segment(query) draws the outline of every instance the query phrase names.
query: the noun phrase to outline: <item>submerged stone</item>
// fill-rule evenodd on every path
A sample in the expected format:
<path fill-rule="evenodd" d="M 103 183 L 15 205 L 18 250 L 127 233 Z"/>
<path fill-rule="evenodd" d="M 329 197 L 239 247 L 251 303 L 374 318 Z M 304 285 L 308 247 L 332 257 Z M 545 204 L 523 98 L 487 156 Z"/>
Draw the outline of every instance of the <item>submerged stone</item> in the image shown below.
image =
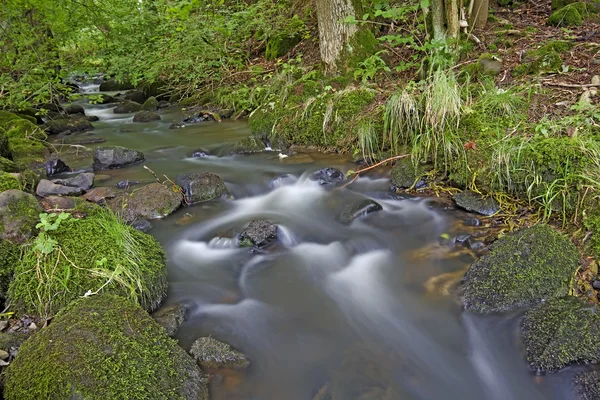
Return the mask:
<path fill-rule="evenodd" d="M 5 395 L 7 400 L 38 399 L 168 399 L 209 400 L 205 377 L 190 356 L 185 353 L 144 310 L 132 302 L 118 296 L 102 294 L 78 300 L 54 318 L 51 324 L 32 337 L 20 347 L 18 356 L 7 369 Z"/>
<path fill-rule="evenodd" d="M 187 204 L 191 204 L 206 201 L 225 196 L 229 194 L 228 190 L 222 178 L 215 174 L 206 172 L 200 173 L 195 173 L 186 173 L 178 174 L 175 179 L 176 184 L 183 190 Z"/>
<path fill-rule="evenodd" d="M 238 237 L 240 247 L 251 247 L 253 246 L 262 247 L 277 239 L 278 235 L 278 229 L 276 225 L 269 221 L 265 220 L 255 220 L 250 223 L 246 229 L 240 233 Z"/>
<path fill-rule="evenodd" d="M 186 305 L 182 303 L 177 303 L 172 305 L 162 307 L 157 311 L 151 314 L 152 318 L 160 325 L 164 328 L 169 336 L 174 336 L 181 325 L 185 321 L 185 317 L 188 309 Z"/>
<path fill-rule="evenodd" d="M 491 216 L 500 210 L 498 202 L 492 197 L 484 197 L 471 191 L 464 191 L 451 196 L 457 206 L 467 211 L 476 213 L 487 216 Z"/>
<path fill-rule="evenodd" d="M 466 309 L 481 313 L 503 312 L 517 308 L 535 305 L 541 301 L 568 295 L 571 279 L 579 265 L 579 253 L 569 239 L 546 225 L 537 225 L 504 236 L 493 244 L 491 252 L 472 264 L 462 281 L 461 294 L 462 303 Z"/>
<path fill-rule="evenodd" d="M 349 224 L 357 218 L 364 216 L 368 214 L 382 210 L 382 206 L 374 200 L 366 199 L 348 206 L 342 211 L 339 217 L 340 222 L 344 224 Z"/>
<path fill-rule="evenodd" d="M 246 355 L 236 350 L 228 344 L 209 337 L 203 337 L 194 342 L 190 350 L 190 354 L 203 369 L 210 369 L 233 368 L 240 369 L 247 368 L 250 363 Z"/>
<path fill-rule="evenodd" d="M 133 119 L 133 122 L 149 122 L 156 121 L 161 119 L 160 115 L 157 112 L 153 111 L 141 111 L 137 113 L 136 113 Z"/>
<path fill-rule="evenodd" d="M 572 297 L 565 297 L 557 299 L 552 299 L 527 312 L 522 322 L 521 328 L 528 361 L 533 368 L 543 371 L 553 371 L 577 363 L 600 363 L 600 311 L 596 305 L 585 304 L 582 300 Z"/>

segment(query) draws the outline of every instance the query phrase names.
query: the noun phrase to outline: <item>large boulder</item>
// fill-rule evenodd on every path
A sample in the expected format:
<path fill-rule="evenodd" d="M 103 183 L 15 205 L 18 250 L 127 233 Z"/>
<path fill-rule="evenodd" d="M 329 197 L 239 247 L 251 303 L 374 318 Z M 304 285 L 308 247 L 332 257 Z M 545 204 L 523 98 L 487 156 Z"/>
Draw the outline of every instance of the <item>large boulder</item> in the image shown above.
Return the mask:
<path fill-rule="evenodd" d="M 149 122 L 156 121 L 161 119 L 160 115 L 157 112 L 153 111 L 145 111 L 143 110 L 137 113 L 136 113 L 133 119 L 133 122 Z"/>
<path fill-rule="evenodd" d="M 405 158 L 398 161 L 391 172 L 391 181 L 394 186 L 401 189 L 412 188 L 417 189 L 424 189 L 427 185 L 426 174 L 431 170 L 431 166 L 420 164 L 415 165 L 410 158 Z"/>
<path fill-rule="evenodd" d="M 228 190 L 223 180 L 217 175 L 212 173 L 204 172 L 202 173 L 188 173 L 178 174 L 175 180 L 176 184 L 182 188 L 187 204 L 191 204 L 206 201 L 225 196 L 229 194 Z"/>
<path fill-rule="evenodd" d="M 250 247 L 254 246 L 261 247 L 265 246 L 278 238 L 278 229 L 276 225 L 269 221 L 265 220 L 254 220 L 238 236 L 239 244 L 242 247 Z"/>
<path fill-rule="evenodd" d="M 48 134 L 54 135 L 64 133 L 68 131 L 73 132 L 77 132 L 90 130 L 94 129 L 94 128 L 90 121 L 85 118 L 81 117 L 74 117 L 70 118 L 63 118 L 51 120 L 46 122 L 46 126 L 48 127 Z"/>
<path fill-rule="evenodd" d="M 105 81 L 100 84 L 99 89 L 101 91 L 116 91 L 133 89 L 133 85 L 131 83 L 127 82 L 118 82 L 114 79 L 110 79 Z"/>
<path fill-rule="evenodd" d="M 554 371 L 569 365 L 577 363 L 600 363 L 600 309 L 595 305 L 591 305 L 573 297 L 566 297 L 557 299 L 552 299 L 530 310 L 526 313 L 521 326 L 522 334 L 528 361 L 533 368 L 542 371 Z"/>
<path fill-rule="evenodd" d="M 155 97 L 149 97 L 142 105 L 142 110 L 147 111 L 154 111 L 158 110 L 159 106 L 159 103 Z"/>
<path fill-rule="evenodd" d="M 183 194 L 174 188 L 158 183 L 152 183 L 134 191 L 130 194 L 120 196 L 108 201 L 109 206 L 114 212 L 119 213 L 126 222 L 130 223 L 139 219 L 155 219 L 162 218 L 172 213 L 180 207 L 183 200 Z"/>
<path fill-rule="evenodd" d="M 229 369 L 243 369 L 248 367 L 250 363 L 247 356 L 231 347 L 229 344 L 219 341 L 211 337 L 203 337 L 196 340 L 192 345 L 190 352 L 191 355 L 204 370 L 228 368 Z"/>
<path fill-rule="evenodd" d="M 58 184 L 46 179 L 42 179 L 38 184 L 36 190 L 36 194 L 41 197 L 56 196 L 78 196 L 84 192 L 81 188 L 77 187 L 69 186 Z"/>
<path fill-rule="evenodd" d="M 492 197 L 484 197 L 471 191 L 464 191 L 455 194 L 451 197 L 457 206 L 467 211 L 477 213 L 483 215 L 490 216 L 498 212 L 500 208 L 498 202 Z"/>
<path fill-rule="evenodd" d="M 136 112 L 140 111 L 142 106 L 138 103 L 133 101 L 127 100 L 125 100 L 122 102 L 113 109 L 114 114 L 123 114 Z"/>
<path fill-rule="evenodd" d="M 349 224 L 357 218 L 361 217 L 374 212 L 380 211 L 383 209 L 381 205 L 375 201 L 370 199 L 366 199 L 349 205 L 340 213 L 338 220 L 344 224 Z"/>
<path fill-rule="evenodd" d="M 265 151 L 266 147 L 265 143 L 256 136 L 249 136 L 243 139 L 242 139 L 235 144 L 232 150 L 232 153 L 237 154 L 245 154 L 263 152 Z"/>
<path fill-rule="evenodd" d="M 88 217 L 80 219 L 59 216 L 61 220 L 57 229 L 45 232 L 41 243 L 48 243 L 49 239 L 52 246 L 44 248 L 44 253 L 32 246 L 27 248 L 22 260 L 16 267 L 14 279 L 9 287 L 9 296 L 12 310 L 20 314 L 37 315 L 44 317 L 52 316 L 73 301 L 87 294 L 104 293 L 112 293 L 128 297 L 137 302 L 146 310 L 152 310 L 158 307 L 165 296 L 167 287 L 165 255 L 160 245 L 151 236 L 137 231 L 123 223 L 113 214 L 97 208 Z M 45 216 L 49 223 L 56 221 L 58 217 Z M 84 201 L 85 205 L 94 206 Z"/>
<path fill-rule="evenodd" d="M 33 195 L 14 189 L 0 193 L 0 238 L 8 240 L 14 243 L 25 243 L 37 231 L 36 227 L 41 209 L 36 199 Z"/>
<path fill-rule="evenodd" d="M 529 307 L 542 301 L 567 295 L 570 287 L 570 281 L 579 265 L 579 253 L 569 239 L 546 225 L 540 224 L 505 236 L 495 242 L 490 253 L 473 263 L 463 279 L 461 290 L 462 303 L 466 309 L 481 313 L 502 312 L 522 307 Z"/>
<path fill-rule="evenodd" d="M 110 147 L 97 147 L 94 152 L 94 162 L 93 166 L 95 170 L 100 170 L 115 169 L 138 163 L 144 160 L 144 154 L 140 151 L 128 149 L 120 146 L 114 146 Z"/>
<path fill-rule="evenodd" d="M 134 101 L 135 102 L 141 104 L 145 103 L 147 97 L 143 91 L 133 89 L 125 93 L 124 98 L 126 100 Z"/>
<path fill-rule="evenodd" d="M 163 328 L 156 324 L 145 311 L 129 300 L 117 296 L 104 294 L 80 299 L 56 316 L 48 327 L 43 329 L 20 347 L 18 356 L 7 369 L 6 375 L 5 398 L 9 400 L 36 399 L 169 399 L 208 400 L 208 392 L 205 378 L 190 356 L 178 346 L 176 341 L 168 337 Z"/>

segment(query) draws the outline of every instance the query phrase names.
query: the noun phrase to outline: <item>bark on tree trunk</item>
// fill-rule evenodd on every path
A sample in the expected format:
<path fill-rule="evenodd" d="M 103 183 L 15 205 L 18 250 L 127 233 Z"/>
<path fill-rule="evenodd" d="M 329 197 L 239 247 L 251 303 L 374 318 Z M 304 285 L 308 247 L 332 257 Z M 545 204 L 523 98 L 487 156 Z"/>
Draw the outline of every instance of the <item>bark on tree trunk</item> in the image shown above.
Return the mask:
<path fill-rule="evenodd" d="M 456 0 L 446 0 L 445 3 L 446 16 L 447 26 L 447 34 L 452 38 L 457 38 L 460 30 L 459 18 L 458 1 Z"/>
<path fill-rule="evenodd" d="M 488 18 L 489 0 L 471 0 L 474 1 L 472 13 L 469 18 L 469 26 L 475 29 L 482 29 L 486 26 Z"/>
<path fill-rule="evenodd" d="M 317 14 L 320 44 L 320 49 L 321 59 L 325 65 L 325 72 L 330 74 L 336 72 L 338 60 L 344 49 L 348 44 L 353 35 L 358 32 L 358 26 L 355 24 L 349 24 L 342 21 L 349 17 L 357 17 L 355 8 L 352 0 L 317 0 Z"/>
<path fill-rule="evenodd" d="M 431 5 L 432 20 L 433 36 L 434 40 L 441 40 L 445 39 L 445 13 L 444 0 L 432 0 Z"/>

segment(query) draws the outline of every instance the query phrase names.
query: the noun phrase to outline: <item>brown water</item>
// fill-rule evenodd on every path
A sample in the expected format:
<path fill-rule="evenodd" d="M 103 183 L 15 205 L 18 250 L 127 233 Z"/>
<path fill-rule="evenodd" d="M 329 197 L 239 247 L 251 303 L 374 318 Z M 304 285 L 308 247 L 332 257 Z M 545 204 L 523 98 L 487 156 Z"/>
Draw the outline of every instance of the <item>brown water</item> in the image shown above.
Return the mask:
<path fill-rule="evenodd" d="M 478 230 L 461 223 L 469 215 L 446 206 L 435 199 L 405 198 L 391 193 L 385 170 L 360 179 L 347 189 L 327 191 L 306 178 L 308 173 L 322 167 L 336 167 L 344 171 L 358 168 L 345 157 L 311 154 L 281 160 L 276 153 L 229 156 L 229 146 L 250 133 L 245 122 L 202 123 L 173 131 L 167 127 L 182 116 L 180 112 L 164 113 L 161 121 L 135 125 L 129 116 L 114 115 L 110 106 L 86 106 L 88 114 L 101 117 L 93 134 L 109 139 L 107 143 L 142 150 L 146 156 L 145 164 L 158 174 L 174 177 L 176 173 L 211 171 L 222 176 L 235 199 L 210 202 L 182 209 L 161 221 L 154 221 L 151 232 L 164 246 L 169 258 L 170 289 L 167 303 L 184 302 L 191 306 L 188 318 L 177 335 L 184 349 L 200 336 L 212 335 L 237 347 L 253 360 L 248 372 L 220 371 L 221 379 L 212 380 L 212 399 L 311 400 L 326 383 L 335 390 L 337 400 L 418 399 L 495 400 L 518 399 L 569 399 L 567 381 L 574 371 L 535 378 L 523 359 L 518 343 L 518 314 L 484 318 L 463 313 L 450 295 L 444 295 L 441 283 L 459 275 L 477 255 L 454 246 L 451 240 L 440 239 L 443 233 L 453 236 Z M 255 253 L 236 247 L 232 239 L 251 219 L 266 218 L 279 225 L 281 243 L 268 251 Z M 384 210 L 359 219 L 347 227 L 335 219 L 344 206 L 365 198 L 376 199 Z M 124 178 L 151 182 L 154 178 L 140 165 L 109 172 L 111 185 Z M 196 148 L 206 148 L 215 156 L 199 159 L 189 157 Z M 431 279 L 446 273 L 449 279 Z"/>

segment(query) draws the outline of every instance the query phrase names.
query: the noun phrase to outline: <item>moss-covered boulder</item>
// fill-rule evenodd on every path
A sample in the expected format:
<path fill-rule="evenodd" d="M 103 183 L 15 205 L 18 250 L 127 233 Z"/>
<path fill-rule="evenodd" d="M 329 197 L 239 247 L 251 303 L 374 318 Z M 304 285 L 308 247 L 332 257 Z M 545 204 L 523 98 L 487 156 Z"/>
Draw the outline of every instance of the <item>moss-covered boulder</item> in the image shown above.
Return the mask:
<path fill-rule="evenodd" d="M 583 22 L 583 16 L 587 14 L 587 5 L 582 2 L 576 2 L 559 9 L 552 13 L 548 20 L 548 24 L 555 26 L 581 26 Z"/>
<path fill-rule="evenodd" d="M 28 168 L 40 169 L 43 173 L 46 152 L 46 147 L 43 142 L 47 137 L 44 131 L 28 120 L 22 118 L 12 113 L 2 111 L 0 114 L 0 133 L 8 141 L 8 150 L 4 149 L 3 158 L 14 161 L 14 168 L 20 170 Z"/>
<path fill-rule="evenodd" d="M 422 189 L 426 187 L 428 183 L 425 177 L 428 172 L 432 169 L 430 165 L 419 164 L 415 165 L 410 158 L 405 158 L 398 161 L 391 172 L 391 177 L 392 185 L 398 188 L 404 189 L 409 188 Z"/>
<path fill-rule="evenodd" d="M 67 132 L 78 132 L 90 130 L 94 129 L 94 128 L 90 121 L 83 117 L 74 116 L 70 118 L 63 118 L 51 120 L 45 123 L 48 128 L 48 134 L 55 135 Z"/>
<path fill-rule="evenodd" d="M 149 235 L 139 232 L 124 224 L 111 213 L 96 209 L 85 218 L 81 219 L 68 218 L 60 222 L 58 229 L 41 233 L 36 242 L 36 246 L 28 247 L 15 271 L 15 278 L 8 289 L 13 311 L 22 314 L 52 316 L 73 301 L 87 293 L 113 293 L 128 297 L 137 302 L 145 309 L 152 310 L 158 306 L 166 294 L 167 282 L 166 278 L 165 255 L 160 245 Z M 88 207 L 98 207 L 87 202 Z"/>
<path fill-rule="evenodd" d="M 590 371 L 585 371 L 578 374 L 574 377 L 573 382 L 574 389 L 580 400 L 596 400 L 600 399 L 600 370 L 594 370 Z"/>
<path fill-rule="evenodd" d="M 500 207 L 497 201 L 492 197 L 485 197 L 469 190 L 457 193 L 451 197 L 457 206 L 467 211 L 477 213 L 482 215 L 491 216 L 500 210 Z"/>
<path fill-rule="evenodd" d="M 134 115 L 133 122 L 149 122 L 156 121 L 161 119 L 160 115 L 157 112 L 153 111 L 146 111 L 142 110 Z"/>
<path fill-rule="evenodd" d="M 564 236 L 546 225 L 540 224 L 505 236 L 495 242 L 490 253 L 472 264 L 462 281 L 461 292 L 462 303 L 466 309 L 481 313 L 502 312 L 517 308 L 535 305 L 541 301 L 568 295 L 571 279 L 579 265 L 579 253 L 573 244 Z"/>
<path fill-rule="evenodd" d="M 142 106 L 141 104 L 133 101 L 127 100 L 125 100 L 122 102 L 113 109 L 114 114 L 123 114 L 137 112 L 141 110 Z"/>
<path fill-rule="evenodd" d="M 266 148 L 266 144 L 262 140 L 255 136 L 249 136 L 243 139 L 242 139 L 235 144 L 232 150 L 232 153 L 237 154 L 248 154 L 253 153 L 264 152 Z"/>
<path fill-rule="evenodd" d="M 5 396 L 6 400 L 39 399 L 131 399 L 171 399 L 208 400 L 208 392 L 205 379 L 192 358 L 183 351 L 147 313 L 131 301 L 112 295 L 99 295 L 77 300 L 53 319 L 52 323 L 22 345 L 16 358 L 7 369 L 6 376 Z"/>
<path fill-rule="evenodd" d="M 126 90 L 133 89 L 133 85 L 131 83 L 127 82 L 119 82 L 113 79 L 110 79 L 105 81 L 100 84 L 99 89 L 101 91 L 113 91 Z"/>
<path fill-rule="evenodd" d="M 248 367 L 250 363 L 246 355 L 236 350 L 228 344 L 217 340 L 211 337 L 204 337 L 196 340 L 191 346 L 190 353 L 200 366 L 204 369 L 219 369 L 223 368 L 238 369 L 242 369 Z"/>
<path fill-rule="evenodd" d="M 528 361 L 533 368 L 544 371 L 553 371 L 575 363 L 600 363 L 600 309 L 595 305 L 586 304 L 579 299 L 572 297 L 563 297 L 565 298 L 552 299 L 530 310 L 526 313 L 521 326 L 522 334 Z"/>
<path fill-rule="evenodd" d="M 152 96 L 147 99 L 142 105 L 142 110 L 145 111 L 155 111 L 159 108 L 159 104 L 158 100 L 154 97 Z"/>
<path fill-rule="evenodd" d="M 114 212 L 119 214 L 123 220 L 129 223 L 142 219 L 159 219 L 171 214 L 181 206 L 184 197 L 177 187 L 168 186 L 158 183 L 152 183 L 136 190 L 129 194 L 122 195 L 108 201 L 108 205 Z"/>
<path fill-rule="evenodd" d="M 0 192 L 6 191 L 7 190 L 16 189 L 20 190 L 21 189 L 21 185 L 17 177 L 13 174 L 8 173 L 4 172 L 0 172 Z"/>
<path fill-rule="evenodd" d="M 192 204 L 227 196 L 229 192 L 222 178 L 215 174 L 206 172 L 201 173 L 188 173 L 178 174 L 175 180 L 176 184 L 182 188 L 185 198 L 187 204 Z"/>
<path fill-rule="evenodd" d="M 12 279 L 15 267 L 20 258 L 20 247 L 4 239 L 0 239 L 0 302 L 4 303 L 7 297 L 9 285 Z"/>
<path fill-rule="evenodd" d="M 8 240 L 12 242 L 21 244 L 27 242 L 32 235 L 37 231 L 35 227 L 38 221 L 41 209 L 35 197 L 19 190 L 13 189 L 0 193 L 0 238 Z"/>
<path fill-rule="evenodd" d="M 572 43 L 562 40 L 553 40 L 534 50 L 528 51 L 524 55 L 522 64 L 515 67 L 513 73 L 516 75 L 524 75 L 529 74 L 534 75 L 561 72 L 563 61 L 560 54 L 567 51 L 572 47 Z"/>

